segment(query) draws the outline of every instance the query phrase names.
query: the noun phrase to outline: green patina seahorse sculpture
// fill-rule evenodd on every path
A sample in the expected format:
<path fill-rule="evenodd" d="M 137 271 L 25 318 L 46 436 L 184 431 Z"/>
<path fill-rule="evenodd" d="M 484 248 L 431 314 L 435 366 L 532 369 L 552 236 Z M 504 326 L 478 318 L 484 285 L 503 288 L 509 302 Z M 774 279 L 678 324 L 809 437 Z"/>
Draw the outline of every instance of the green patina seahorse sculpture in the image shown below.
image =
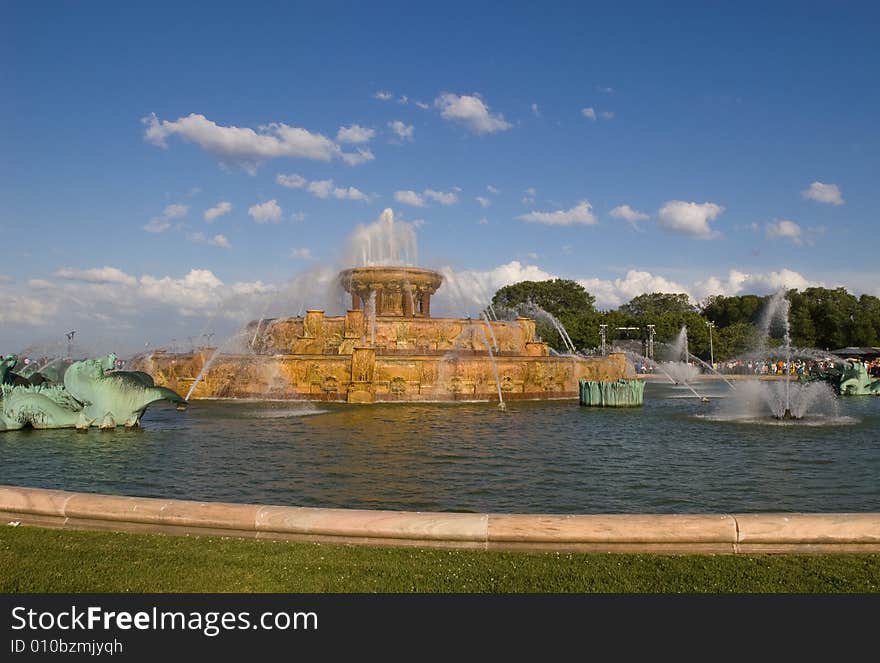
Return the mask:
<path fill-rule="evenodd" d="M 35 428 L 63 428 L 67 427 L 86 428 L 93 426 L 112 428 L 119 425 L 136 426 L 147 407 L 154 402 L 166 400 L 176 403 L 179 409 L 184 409 L 187 401 L 170 389 L 154 386 L 152 377 L 142 372 L 113 371 L 117 357 L 112 354 L 99 359 L 90 359 L 72 363 L 63 374 L 63 385 L 8 384 L 11 370 L 17 360 L 12 354 L 0 360 L 0 401 L 0 430 L 15 430 L 28 426 Z"/>
<path fill-rule="evenodd" d="M 841 395 L 880 395 L 880 379 L 873 379 L 869 374 L 866 366 L 863 362 L 849 360 L 846 363 L 838 388 Z"/>
<path fill-rule="evenodd" d="M 5 356 L 0 363 L 0 384 L 27 386 L 31 384 L 29 380 L 16 373 L 12 370 L 16 365 L 18 361 L 18 357 L 13 354 Z"/>
<path fill-rule="evenodd" d="M 103 426 L 114 426 L 120 424 L 131 426 L 136 425 L 149 404 L 167 399 L 181 407 L 186 407 L 186 401 L 174 391 L 164 387 L 147 386 L 141 372 L 132 373 L 124 371 L 107 372 L 109 366 L 114 366 L 116 357 L 112 355 L 104 360 L 92 359 L 74 363 L 67 370 L 64 375 L 64 387 L 71 395 L 84 404 L 83 411 L 86 417 L 99 422 Z"/>

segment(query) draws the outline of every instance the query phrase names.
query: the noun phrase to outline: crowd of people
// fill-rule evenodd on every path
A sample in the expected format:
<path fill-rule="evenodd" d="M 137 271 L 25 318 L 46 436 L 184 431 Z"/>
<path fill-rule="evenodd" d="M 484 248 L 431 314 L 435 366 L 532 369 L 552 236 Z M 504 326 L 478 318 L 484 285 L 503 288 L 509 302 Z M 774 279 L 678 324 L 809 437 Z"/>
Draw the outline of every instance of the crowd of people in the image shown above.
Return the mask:
<path fill-rule="evenodd" d="M 818 360 L 812 359 L 796 359 L 789 362 L 783 359 L 757 360 L 748 361 L 738 360 L 717 363 L 715 369 L 721 373 L 739 375 L 795 375 L 799 376 L 813 372 L 830 370 L 841 360 L 832 358 Z"/>
<path fill-rule="evenodd" d="M 712 368 L 719 373 L 730 375 L 753 375 L 757 376 L 780 375 L 803 376 L 833 370 L 842 360 L 838 357 L 829 357 L 822 359 L 797 359 L 787 362 L 783 359 L 755 360 L 735 360 L 716 362 Z M 872 376 L 880 378 L 880 357 L 865 362 L 868 373 Z M 656 372 L 653 366 L 637 361 L 636 370 L 640 374 Z M 704 367 L 694 362 L 694 367 L 704 372 L 710 372 L 708 365 Z"/>

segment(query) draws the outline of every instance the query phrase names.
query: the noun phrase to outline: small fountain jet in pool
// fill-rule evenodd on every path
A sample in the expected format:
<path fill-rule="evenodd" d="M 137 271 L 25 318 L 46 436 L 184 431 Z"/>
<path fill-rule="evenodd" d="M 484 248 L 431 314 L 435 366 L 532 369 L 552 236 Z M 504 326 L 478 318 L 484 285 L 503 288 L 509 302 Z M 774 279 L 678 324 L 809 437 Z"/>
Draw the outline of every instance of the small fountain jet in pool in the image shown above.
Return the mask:
<path fill-rule="evenodd" d="M 776 421 L 788 423 L 795 423 L 805 420 L 825 422 L 831 424 L 841 420 L 838 409 L 838 399 L 831 385 L 824 381 L 796 382 L 791 372 L 792 358 L 797 352 L 792 348 L 789 316 L 790 305 L 784 290 L 773 295 L 767 304 L 759 325 L 761 337 L 754 353 L 760 357 L 781 360 L 781 369 L 777 379 L 761 379 L 745 380 L 737 384 L 737 389 L 723 399 L 714 417 L 721 420 L 738 420 L 759 423 Z M 773 327 L 781 337 L 781 343 L 772 349 L 769 341 Z"/>

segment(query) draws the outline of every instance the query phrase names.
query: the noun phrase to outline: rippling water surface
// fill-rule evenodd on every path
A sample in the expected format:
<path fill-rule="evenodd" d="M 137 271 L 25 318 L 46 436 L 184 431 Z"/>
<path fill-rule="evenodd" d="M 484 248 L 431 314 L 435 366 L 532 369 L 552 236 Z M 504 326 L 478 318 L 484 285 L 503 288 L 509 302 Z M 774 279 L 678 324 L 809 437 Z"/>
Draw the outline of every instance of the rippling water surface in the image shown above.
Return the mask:
<path fill-rule="evenodd" d="M 281 402 L 195 401 L 185 413 L 161 405 L 149 410 L 139 431 L 25 431 L 0 433 L 0 483 L 115 494 L 292 505 L 452 511 L 622 513 L 627 512 L 880 511 L 880 397 L 841 399 L 838 418 L 780 424 L 774 421 L 728 420 L 718 415 L 728 387 L 716 382 L 697 388 L 713 398 L 709 404 L 697 402 L 686 389 L 650 382 L 644 408 L 619 410 L 579 407 L 575 401 L 512 403 L 504 413 L 490 404 L 398 404 L 359 406 Z"/>

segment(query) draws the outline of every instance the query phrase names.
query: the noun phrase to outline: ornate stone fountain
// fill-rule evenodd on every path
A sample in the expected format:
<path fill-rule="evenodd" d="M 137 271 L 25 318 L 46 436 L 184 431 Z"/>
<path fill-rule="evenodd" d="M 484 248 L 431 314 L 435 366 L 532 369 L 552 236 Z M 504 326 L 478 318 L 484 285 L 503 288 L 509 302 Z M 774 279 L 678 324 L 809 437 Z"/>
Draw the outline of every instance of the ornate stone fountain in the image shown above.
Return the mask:
<path fill-rule="evenodd" d="M 187 354 L 156 353 L 139 361 L 138 367 L 154 376 L 156 382 L 196 398 L 298 399 L 366 403 L 397 401 L 488 401 L 524 399 L 577 398 L 579 380 L 611 381 L 633 376 L 632 368 L 622 354 L 594 358 L 550 356 L 548 345 L 535 337 L 535 321 L 526 317 L 510 321 L 431 317 L 431 296 L 442 286 L 443 276 L 434 270 L 399 266 L 367 266 L 341 270 L 338 283 L 351 295 L 351 308 L 343 315 L 329 316 L 322 310 L 308 310 L 304 316 L 251 321 L 242 333 L 249 346 L 249 353 L 217 354 L 212 348 Z"/>

